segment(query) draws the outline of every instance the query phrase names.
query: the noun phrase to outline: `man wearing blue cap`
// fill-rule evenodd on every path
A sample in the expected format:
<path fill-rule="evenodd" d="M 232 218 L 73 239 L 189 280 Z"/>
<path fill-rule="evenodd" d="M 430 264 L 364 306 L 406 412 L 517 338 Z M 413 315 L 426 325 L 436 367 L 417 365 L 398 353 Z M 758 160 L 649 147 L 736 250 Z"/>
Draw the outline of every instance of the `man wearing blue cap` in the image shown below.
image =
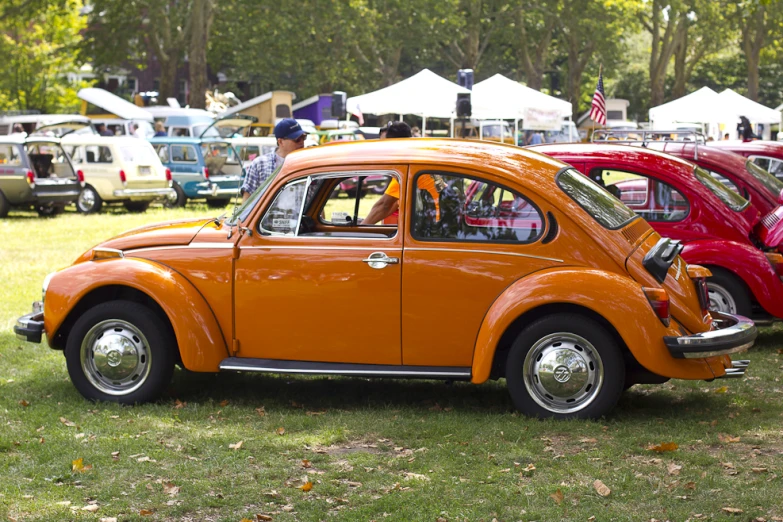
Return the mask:
<path fill-rule="evenodd" d="M 277 149 L 273 152 L 260 156 L 253 161 L 247 169 L 244 183 L 242 187 L 243 200 L 247 200 L 253 192 L 283 164 L 285 158 L 290 152 L 303 148 L 307 133 L 303 131 L 300 124 L 294 119 L 286 118 L 277 123 L 274 130 L 274 134 L 277 140 Z"/>

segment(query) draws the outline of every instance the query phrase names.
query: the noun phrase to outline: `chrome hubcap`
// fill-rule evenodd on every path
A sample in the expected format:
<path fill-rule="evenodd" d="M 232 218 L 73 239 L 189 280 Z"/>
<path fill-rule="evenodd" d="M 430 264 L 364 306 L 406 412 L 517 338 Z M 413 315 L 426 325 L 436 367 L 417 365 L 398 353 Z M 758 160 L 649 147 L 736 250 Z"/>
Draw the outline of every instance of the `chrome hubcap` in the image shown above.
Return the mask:
<path fill-rule="evenodd" d="M 594 346 L 582 337 L 572 333 L 561 332 L 548 335 L 534 344 L 526 355 L 523 368 L 524 383 L 529 394 L 538 404 L 549 411 L 557 413 L 570 413 L 578 411 L 589 405 L 597 395 L 603 384 L 603 366 L 599 355 Z"/>
<path fill-rule="evenodd" d="M 731 294 L 723 287 L 712 282 L 707 282 L 709 302 L 709 309 L 731 314 L 736 314 L 736 304 Z"/>
<path fill-rule="evenodd" d="M 93 208 L 95 204 L 95 196 L 92 190 L 82 190 L 78 198 L 78 202 L 80 209 L 87 211 Z"/>
<path fill-rule="evenodd" d="M 86 334 L 81 346 L 81 364 L 84 374 L 93 386 L 104 393 L 111 395 L 126 395 L 138 389 L 148 377 L 151 366 L 151 358 L 147 340 L 135 326 L 125 321 L 112 319 L 98 323 Z"/>

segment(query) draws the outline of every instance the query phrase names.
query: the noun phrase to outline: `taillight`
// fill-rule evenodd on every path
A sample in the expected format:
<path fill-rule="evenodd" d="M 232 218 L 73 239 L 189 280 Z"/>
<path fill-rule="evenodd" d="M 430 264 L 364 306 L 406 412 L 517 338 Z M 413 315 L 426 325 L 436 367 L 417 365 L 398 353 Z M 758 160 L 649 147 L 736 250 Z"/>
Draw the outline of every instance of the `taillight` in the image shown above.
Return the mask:
<path fill-rule="evenodd" d="M 648 300 L 654 312 L 659 318 L 664 325 L 669 326 L 670 321 L 669 304 L 669 299 L 666 290 L 659 288 L 653 288 L 643 287 L 642 289 Z"/>
<path fill-rule="evenodd" d="M 31 188 L 35 188 L 35 176 L 33 172 L 34 171 L 28 170 L 26 173 L 26 179 Z"/>
<path fill-rule="evenodd" d="M 171 170 L 167 168 L 165 170 L 165 177 L 168 182 L 172 181 L 172 177 Z"/>
<path fill-rule="evenodd" d="M 127 185 L 127 178 L 125 173 L 124 170 L 120 170 L 119 173 L 120 180 L 123 184 L 124 186 Z"/>
<path fill-rule="evenodd" d="M 207 167 L 203 167 L 203 172 L 204 178 L 208 180 L 210 175 L 209 170 Z"/>
<path fill-rule="evenodd" d="M 79 182 L 80 183 L 84 183 L 85 181 L 85 179 L 83 171 L 79 170 L 77 170 L 76 175 Z"/>

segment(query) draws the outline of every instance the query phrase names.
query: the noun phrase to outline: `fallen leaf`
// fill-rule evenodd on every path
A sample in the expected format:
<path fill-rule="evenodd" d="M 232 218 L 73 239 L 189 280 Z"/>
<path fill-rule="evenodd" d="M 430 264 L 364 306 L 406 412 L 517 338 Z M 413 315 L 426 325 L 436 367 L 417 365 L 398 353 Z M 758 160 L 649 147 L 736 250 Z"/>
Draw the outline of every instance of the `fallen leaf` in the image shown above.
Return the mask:
<path fill-rule="evenodd" d="M 78 458 L 80 459 L 73 460 L 72 463 L 72 471 L 78 472 L 82 472 L 84 468 L 83 459 L 84 458 Z"/>
<path fill-rule="evenodd" d="M 137 457 L 137 462 L 151 462 L 153 463 L 158 462 L 154 459 L 149 458 L 151 457 L 146 456 L 138 458 Z"/>
<path fill-rule="evenodd" d="M 669 442 L 667 443 L 662 443 L 658 445 L 649 445 L 646 449 L 657 452 L 667 452 L 674 451 L 678 449 L 678 444 L 673 442 Z"/>
<path fill-rule="evenodd" d="M 237 450 L 241 448 L 243 444 L 243 441 L 240 441 L 234 444 L 229 444 L 229 448 L 235 450 Z"/>
<path fill-rule="evenodd" d="M 526 466 L 526 467 L 522 469 L 522 473 L 529 475 L 533 473 L 532 472 L 536 470 L 536 467 L 531 463 Z"/>
<path fill-rule="evenodd" d="M 309 460 L 305 459 L 304 459 L 301 461 L 302 467 L 307 468 L 311 468 L 312 466 L 311 462 Z"/>
<path fill-rule="evenodd" d="M 754 473 L 766 473 L 768 472 L 768 468 L 762 467 L 755 467 L 750 470 Z"/>
<path fill-rule="evenodd" d="M 115 517 L 105 517 L 100 519 L 100 522 L 117 522 L 117 518 Z"/>
<path fill-rule="evenodd" d="M 279 427 L 276 431 L 277 434 L 281 436 L 284 435 L 286 431 L 285 428 L 281 427 Z"/>
<path fill-rule="evenodd" d="M 165 482 L 162 484 L 163 488 L 163 492 L 168 495 L 172 497 L 177 495 L 179 493 L 180 489 L 180 488 L 174 485 L 173 483 L 169 482 Z"/>
<path fill-rule="evenodd" d="M 178 399 L 175 401 L 174 408 L 175 409 L 180 409 L 184 408 L 187 404 L 186 402 L 183 402 Z"/>
<path fill-rule="evenodd" d="M 682 468 L 683 467 L 674 463 L 669 463 L 667 467 L 668 473 L 670 475 L 679 475 Z"/>
<path fill-rule="evenodd" d="M 311 416 L 317 416 L 322 415 L 326 413 L 326 411 L 308 411 L 307 410 L 306 415 Z"/>
<path fill-rule="evenodd" d="M 286 512 L 290 512 L 294 511 L 294 506 L 289 504 L 285 505 L 281 508 L 281 509 Z"/>
<path fill-rule="evenodd" d="M 564 496 L 561 490 L 559 489 L 554 493 L 549 495 L 558 505 L 562 503 Z"/>
<path fill-rule="evenodd" d="M 74 427 L 77 425 L 63 417 L 61 417 L 59 418 L 60 422 L 69 427 Z"/>
<path fill-rule="evenodd" d="M 723 507 L 722 510 L 723 512 L 731 514 L 739 514 L 743 513 L 743 510 L 738 508 L 728 507 Z"/>
<path fill-rule="evenodd" d="M 66 507 L 71 505 L 71 501 L 62 501 L 55 503 L 58 505 L 66 506 Z"/>
<path fill-rule="evenodd" d="M 86 511 L 91 512 L 93 513 L 98 511 L 99 507 L 99 506 L 95 504 L 90 504 L 92 505 L 88 505 L 81 508 L 82 511 Z"/>
<path fill-rule="evenodd" d="M 406 479 L 412 479 L 428 481 L 430 480 L 430 478 L 424 475 L 415 473 L 407 472 L 405 472 L 404 475 Z"/>
<path fill-rule="evenodd" d="M 583 438 L 579 440 L 581 443 L 590 444 L 599 442 L 594 438 Z"/>
<path fill-rule="evenodd" d="M 714 393 L 723 394 L 727 392 L 728 391 L 728 387 L 727 386 L 723 386 L 714 390 Z"/>
<path fill-rule="evenodd" d="M 688 482 L 682 487 L 685 489 L 695 490 L 696 489 L 696 485 L 695 482 Z"/>
<path fill-rule="evenodd" d="M 308 492 L 312 489 L 313 485 L 313 483 L 308 480 L 302 485 L 297 489 L 301 489 L 304 492 Z"/>
<path fill-rule="evenodd" d="M 260 407 L 255 409 L 256 413 L 260 416 L 265 416 L 266 412 L 265 411 L 264 405 Z"/>
<path fill-rule="evenodd" d="M 23 407 L 27 407 L 29 406 L 29 402 L 25 400 L 21 400 L 17 403 Z"/>
<path fill-rule="evenodd" d="M 113 460 L 119 460 L 120 452 L 121 451 L 115 451 L 117 452 L 112 452 L 111 455 Z"/>
<path fill-rule="evenodd" d="M 611 491 L 602 481 L 597 479 L 593 484 L 594 488 L 599 495 L 603 497 L 606 497 L 610 495 Z"/>
<path fill-rule="evenodd" d="M 262 514 L 256 514 L 256 520 L 261 521 L 267 522 L 272 520 L 274 519 L 270 516 Z"/>
<path fill-rule="evenodd" d="M 730 435 L 721 433 L 717 435 L 719 440 L 720 441 L 724 443 L 733 443 L 740 442 L 740 437 L 734 437 Z"/>
<path fill-rule="evenodd" d="M 149 516 L 153 514 L 153 511 L 145 509 L 141 509 L 138 513 L 142 516 Z"/>
<path fill-rule="evenodd" d="M 229 400 L 224 400 L 220 402 L 220 406 L 223 407 L 227 406 L 230 402 Z"/>

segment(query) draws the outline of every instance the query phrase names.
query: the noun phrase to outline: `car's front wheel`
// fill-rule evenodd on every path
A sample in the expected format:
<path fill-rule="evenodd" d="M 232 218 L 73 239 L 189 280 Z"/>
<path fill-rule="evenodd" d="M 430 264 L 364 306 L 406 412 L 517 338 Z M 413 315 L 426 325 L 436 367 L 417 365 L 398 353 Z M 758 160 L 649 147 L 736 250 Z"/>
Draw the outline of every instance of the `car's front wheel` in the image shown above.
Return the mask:
<path fill-rule="evenodd" d="M 564 419 L 575 418 L 597 418 L 609 412 L 616 404 L 622 392 L 625 381 L 625 367 L 620 349 L 611 335 L 598 323 L 584 316 L 566 313 L 547 316 L 534 321 L 520 333 L 510 349 L 506 363 L 506 376 L 509 392 L 515 405 L 523 414 L 535 417 Z"/>
<path fill-rule="evenodd" d="M 96 213 L 100 211 L 103 205 L 103 200 L 94 188 L 88 185 L 83 188 L 78 197 L 76 204 L 77 211 L 84 214 Z"/>
<path fill-rule="evenodd" d="M 152 401 L 159 397 L 171 381 L 175 360 L 176 342 L 167 325 L 146 306 L 130 301 L 117 300 L 95 306 L 81 315 L 72 328 L 66 344 L 65 354 L 69 375 L 77 390 L 87 399 L 131 404 Z"/>

